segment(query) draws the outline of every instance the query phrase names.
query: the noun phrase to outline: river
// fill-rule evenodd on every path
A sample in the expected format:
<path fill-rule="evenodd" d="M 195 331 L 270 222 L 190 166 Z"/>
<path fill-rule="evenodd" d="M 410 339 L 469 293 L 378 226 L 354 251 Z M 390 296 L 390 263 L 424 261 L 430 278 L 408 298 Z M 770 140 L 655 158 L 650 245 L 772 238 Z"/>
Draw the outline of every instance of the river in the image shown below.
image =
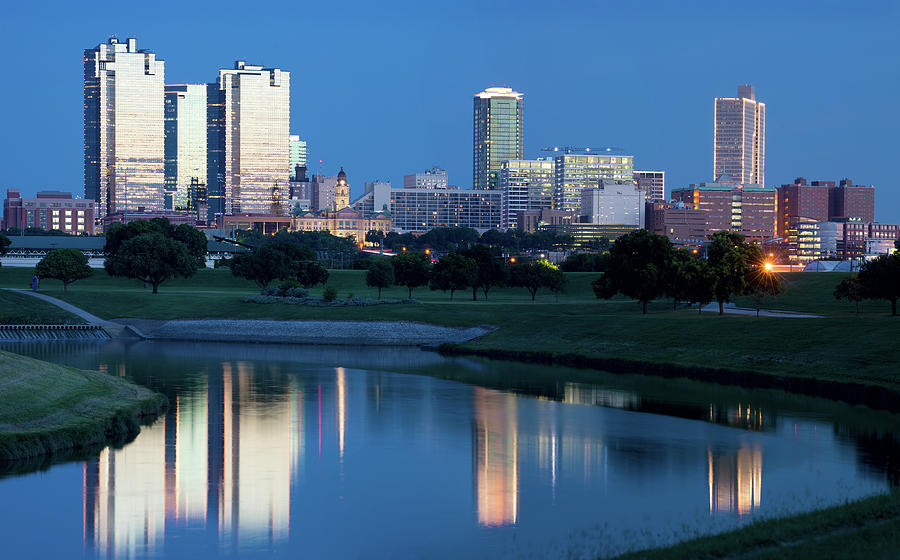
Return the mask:
<path fill-rule="evenodd" d="M 88 460 L 54 464 L 45 470 L 0 478 L 0 534 L 7 557 L 164 558 L 229 557 L 377 558 L 591 558 L 656 545 L 886 491 L 897 478 L 897 443 L 877 413 L 855 414 L 858 409 L 822 400 L 679 381 L 465 358 L 450 358 L 413 348 L 310 347 L 281 345 L 114 341 L 105 343 L 6 344 L 2 348 L 50 361 L 123 375 L 168 395 L 170 410 L 122 448 L 97 450 Z"/>

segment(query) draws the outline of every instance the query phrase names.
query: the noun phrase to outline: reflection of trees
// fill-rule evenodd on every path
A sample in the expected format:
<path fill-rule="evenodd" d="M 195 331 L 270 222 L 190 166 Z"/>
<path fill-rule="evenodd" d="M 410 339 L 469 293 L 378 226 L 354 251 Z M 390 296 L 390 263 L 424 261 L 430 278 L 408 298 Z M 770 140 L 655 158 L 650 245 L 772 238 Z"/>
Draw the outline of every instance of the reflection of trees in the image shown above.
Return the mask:
<path fill-rule="evenodd" d="M 708 476 L 710 513 L 721 512 L 734 512 L 744 515 L 760 507 L 762 470 L 762 452 L 758 446 L 744 446 L 734 451 L 724 451 L 708 448 Z"/>
<path fill-rule="evenodd" d="M 900 437 L 897 433 L 890 431 L 867 431 L 844 425 L 835 425 L 835 434 L 839 440 L 853 445 L 859 464 L 866 470 L 880 474 L 884 474 L 889 485 L 893 487 L 900 486 Z"/>
<path fill-rule="evenodd" d="M 498 526 L 516 524 L 518 512 L 518 435 L 516 401 L 516 396 L 474 386 L 473 393 L 474 421 L 473 426 L 473 464 L 476 505 L 479 524 L 486 526 Z"/>

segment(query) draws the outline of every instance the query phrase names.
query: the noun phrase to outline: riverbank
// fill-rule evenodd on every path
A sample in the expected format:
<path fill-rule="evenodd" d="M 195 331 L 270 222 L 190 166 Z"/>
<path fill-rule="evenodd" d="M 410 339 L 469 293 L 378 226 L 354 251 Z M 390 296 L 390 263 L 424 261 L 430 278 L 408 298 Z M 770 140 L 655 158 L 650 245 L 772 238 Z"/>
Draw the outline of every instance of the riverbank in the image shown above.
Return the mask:
<path fill-rule="evenodd" d="M 745 528 L 686 541 L 669 547 L 640 551 L 619 556 L 617 560 L 692 560 L 734 558 L 745 560 L 815 559 L 832 558 L 867 560 L 878 558 L 896 558 L 900 545 L 900 531 L 896 530 L 900 522 L 900 490 L 888 494 L 872 497 L 848 504 L 811 512 L 791 517 L 767 520 L 754 523 Z"/>
<path fill-rule="evenodd" d="M 0 471 L 15 470 L 17 461 L 50 457 L 58 459 L 77 454 L 83 449 L 129 441 L 139 432 L 141 423 L 153 420 L 167 404 L 164 396 L 120 378 L 104 373 L 74 369 L 0 351 Z"/>

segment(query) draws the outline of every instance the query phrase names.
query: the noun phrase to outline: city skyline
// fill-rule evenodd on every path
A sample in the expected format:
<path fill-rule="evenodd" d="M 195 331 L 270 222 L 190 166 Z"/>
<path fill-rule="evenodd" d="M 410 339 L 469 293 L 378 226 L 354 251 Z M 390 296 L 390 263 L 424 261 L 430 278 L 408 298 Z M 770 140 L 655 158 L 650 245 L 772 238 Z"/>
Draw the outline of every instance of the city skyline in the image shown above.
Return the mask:
<path fill-rule="evenodd" d="M 355 178 L 351 200 L 361 195 L 363 182 L 386 179 L 399 186 L 404 175 L 437 165 L 448 170 L 450 184 L 471 188 L 471 95 L 490 86 L 510 86 L 529 98 L 525 159 L 538 157 L 544 145 L 615 145 L 635 155 L 635 167 L 666 170 L 669 189 L 710 180 L 712 99 L 731 94 L 737 84 L 752 83 L 771 114 L 767 124 L 766 185 L 789 184 L 795 176 L 849 178 L 878 187 L 878 222 L 900 222 L 900 196 L 892 182 L 890 132 L 898 123 L 898 110 L 890 104 L 877 108 L 866 100 L 897 83 L 898 77 L 877 70 L 897 41 L 887 31 L 898 14 L 890 4 L 874 2 L 846 11 L 836 7 L 781 7 L 768 3 L 768 18 L 756 14 L 728 31 L 735 34 L 759 24 L 769 39 L 816 29 L 836 40 L 817 43 L 760 41 L 755 58 L 723 67 L 723 56 L 703 46 L 726 37 L 715 24 L 728 14 L 678 14 L 661 4 L 652 9 L 609 7 L 601 19 L 599 8 L 579 3 L 539 16 L 529 8 L 514 16 L 490 8 L 478 22 L 466 22 L 463 9 L 435 8 L 377 15 L 364 6 L 349 7 L 347 13 L 335 14 L 324 8 L 312 8 L 302 33 L 311 43 L 340 29 L 347 40 L 339 48 L 293 53 L 286 47 L 283 23 L 271 37 L 252 29 L 224 40 L 207 31 L 180 37 L 180 22 L 126 13 L 89 20 L 75 14 L 73 25 L 55 32 L 53 47 L 30 53 L 36 64 L 53 65 L 53 87 L 38 77 L 34 94 L 12 102 L 12 91 L 3 93 L 8 106 L 22 107 L 11 116 L 10 126 L 20 133 L 2 142 L 10 160 L 28 163 L 9 169 L 4 187 L 20 189 L 26 196 L 44 188 L 81 192 L 81 75 L 71 56 L 115 33 L 123 39 L 132 35 L 166 62 L 167 83 L 208 83 L 216 70 L 237 57 L 293 72 L 297 86 L 291 98 L 291 132 L 309 141 L 310 171 L 334 175 L 341 166 Z M 643 75 L 651 87 L 605 87 L 603 65 L 583 71 L 592 91 L 562 85 L 577 56 L 521 41 L 530 33 L 547 29 L 551 40 L 592 21 L 607 29 L 601 46 L 621 53 L 616 80 Z M 467 59 L 468 54 L 485 46 L 489 39 L 476 39 L 471 46 L 438 40 L 420 44 L 400 33 L 404 23 L 428 21 L 435 15 L 463 26 L 457 33 L 475 36 L 490 17 L 523 24 L 508 37 L 521 42 L 515 55 L 491 60 Z M 17 6 L 7 21 L 14 22 L 2 40 L 10 47 L 39 32 L 46 22 L 69 17 L 63 7 L 45 20 Z M 366 50 L 350 31 L 367 28 L 375 21 L 392 21 Z M 637 44 L 622 41 L 637 23 L 657 36 Z M 867 25 L 874 31 L 851 42 L 836 39 L 853 26 Z M 703 31 L 706 39 L 686 40 L 667 31 L 666 18 L 682 22 L 680 37 Z M 58 163 L 39 176 L 37 158 L 49 149 Z M 660 49 L 665 41 L 676 41 L 677 53 Z M 571 39 L 575 47 L 585 43 L 576 32 Z M 337 79 L 354 87 L 326 86 Z M 444 78 L 431 72 L 436 66 L 445 68 Z M 437 38 L 447 38 L 449 30 L 438 30 Z"/>

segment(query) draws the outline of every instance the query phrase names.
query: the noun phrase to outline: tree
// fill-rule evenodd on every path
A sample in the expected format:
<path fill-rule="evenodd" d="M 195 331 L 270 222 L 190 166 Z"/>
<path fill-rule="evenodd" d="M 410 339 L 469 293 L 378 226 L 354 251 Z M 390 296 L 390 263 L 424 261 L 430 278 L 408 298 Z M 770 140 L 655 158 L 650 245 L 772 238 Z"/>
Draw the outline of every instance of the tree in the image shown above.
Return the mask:
<path fill-rule="evenodd" d="M 370 264 L 366 274 L 366 284 L 370 287 L 376 287 L 378 290 L 378 299 L 381 300 L 381 289 L 393 285 L 394 281 L 394 269 L 390 262 L 382 260 L 373 260 Z"/>
<path fill-rule="evenodd" d="M 477 272 L 477 265 L 474 260 L 452 251 L 440 259 L 433 268 L 429 285 L 430 289 L 435 290 L 449 291 L 451 301 L 456 290 L 465 289 L 473 285 L 476 280 Z"/>
<path fill-rule="evenodd" d="M 229 266 L 234 276 L 242 277 L 253 281 L 261 288 L 266 288 L 274 279 L 285 279 L 293 274 L 292 266 L 293 262 L 289 255 L 277 247 L 269 246 L 263 246 L 258 248 L 235 254 L 229 261 Z"/>
<path fill-rule="evenodd" d="M 385 238 L 385 233 L 380 230 L 368 230 L 365 235 L 365 242 L 370 243 L 383 247 L 383 242 Z"/>
<path fill-rule="evenodd" d="M 706 260 L 694 256 L 686 268 L 685 272 L 690 280 L 687 284 L 683 295 L 690 305 L 698 304 L 698 314 L 702 314 L 702 308 L 713 300 L 715 296 L 716 275 Z"/>
<path fill-rule="evenodd" d="M 166 237 L 182 243 L 186 246 L 190 256 L 197 261 L 197 268 L 204 268 L 207 251 L 207 240 L 205 235 L 194 227 L 184 224 L 175 227 L 165 218 L 155 218 L 148 220 L 136 220 L 126 224 L 116 223 L 111 225 L 106 232 L 106 243 L 104 247 L 104 251 L 107 257 L 115 254 L 125 241 L 146 233 L 158 233 Z"/>
<path fill-rule="evenodd" d="M 126 240 L 118 247 L 114 254 L 107 257 L 105 261 L 105 268 L 110 275 L 136 279 L 151 284 L 153 293 L 158 293 L 158 286 L 167 279 L 178 276 L 187 278 L 193 275 L 198 268 L 197 260 L 188 250 L 185 244 L 168 237 L 158 232 L 148 232 Z"/>
<path fill-rule="evenodd" d="M 299 284 L 304 288 L 308 289 L 318 284 L 325 284 L 329 276 L 329 272 L 321 264 L 314 260 L 300 260 L 293 263 L 293 270 Z"/>
<path fill-rule="evenodd" d="M 506 265 L 498 255 L 495 255 L 491 248 L 483 244 L 477 244 L 465 249 L 461 250 L 460 253 L 465 256 L 474 260 L 477 266 L 476 280 L 472 283 L 473 297 L 473 301 L 477 300 L 477 292 L 480 288 L 484 295 L 485 301 L 488 297 L 488 293 L 491 288 L 502 286 L 507 282 L 508 276 L 508 271 Z"/>
<path fill-rule="evenodd" d="M 87 278 L 92 274 L 92 270 L 88 265 L 88 257 L 78 250 L 70 248 L 52 250 L 35 266 L 35 274 L 41 278 L 57 279 L 63 283 L 64 291 L 67 291 L 68 284 L 80 279 Z"/>
<path fill-rule="evenodd" d="M 888 255 L 881 255 L 863 264 L 858 275 L 858 280 L 862 288 L 865 299 L 885 299 L 891 302 L 891 316 L 897 316 L 897 301 L 900 296 L 900 252 Z"/>
<path fill-rule="evenodd" d="M 647 313 L 648 302 L 664 295 L 667 288 L 668 272 L 671 262 L 673 249 L 671 243 L 667 237 L 655 234 L 643 229 L 639 229 L 622 236 L 615 241 L 606 260 L 606 271 L 603 276 L 592 283 L 595 294 L 598 298 L 608 299 L 619 293 L 641 302 L 643 314 Z"/>
<path fill-rule="evenodd" d="M 601 272 L 605 270 L 605 263 L 608 253 L 595 254 L 593 253 L 576 253 L 567 257 L 560 265 L 561 270 L 565 272 Z"/>
<path fill-rule="evenodd" d="M 755 304 L 757 317 L 759 317 L 761 307 L 766 297 L 776 295 L 783 291 L 783 285 L 781 279 L 770 269 L 761 252 L 760 252 L 758 261 L 754 262 L 747 280 L 748 284 L 748 290 L 752 297 Z"/>
<path fill-rule="evenodd" d="M 758 263 L 763 261 L 762 253 L 758 246 L 746 242 L 743 236 L 733 232 L 721 231 L 714 234 L 707 249 L 708 261 L 713 270 L 716 277 L 715 298 L 719 306 L 719 315 L 724 314 L 724 303 L 730 300 L 733 295 L 745 295 L 750 293 L 751 287 L 749 282 L 754 263 Z"/>
<path fill-rule="evenodd" d="M 705 299 L 701 306 L 712 300 L 712 294 L 706 299 L 705 289 L 713 290 L 715 280 L 707 263 L 697 255 L 686 249 L 673 250 L 671 264 L 668 270 L 668 274 L 666 291 L 667 295 L 673 299 L 673 310 L 677 308 L 678 301 L 687 301 L 692 304 Z"/>
<path fill-rule="evenodd" d="M 854 274 L 840 281 L 833 293 L 834 297 L 839 300 L 846 299 L 853 301 L 856 307 L 856 313 L 860 314 L 860 305 L 861 301 L 864 297 L 863 287 L 859 280 L 858 275 Z"/>
<path fill-rule="evenodd" d="M 546 260 L 540 259 L 532 262 L 518 263 L 510 268 L 510 283 L 514 286 L 526 288 L 531 296 L 533 302 L 536 298 L 536 294 L 540 288 L 545 287 L 557 293 L 565 287 L 565 277 L 563 272 L 557 267 Z"/>
<path fill-rule="evenodd" d="M 416 287 L 427 285 L 430 275 L 431 270 L 430 257 L 424 253 L 414 252 L 402 252 L 392 258 L 391 262 L 394 272 L 395 284 L 408 287 L 409 297 L 411 300 L 413 289 Z"/>

